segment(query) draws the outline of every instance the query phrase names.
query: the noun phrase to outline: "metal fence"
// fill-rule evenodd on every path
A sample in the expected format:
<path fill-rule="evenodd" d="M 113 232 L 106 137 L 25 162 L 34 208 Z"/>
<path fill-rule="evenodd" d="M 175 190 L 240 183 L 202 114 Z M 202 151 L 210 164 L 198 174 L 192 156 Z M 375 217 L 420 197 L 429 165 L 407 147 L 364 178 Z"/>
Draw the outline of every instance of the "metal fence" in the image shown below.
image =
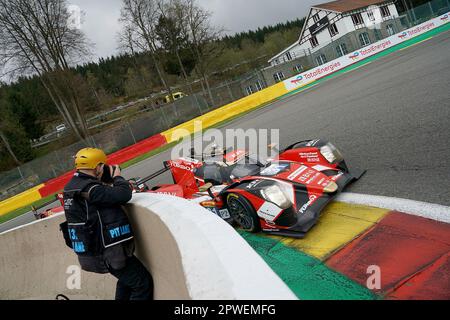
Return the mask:
<path fill-rule="evenodd" d="M 65 147 L 6 172 L 0 173 L 0 201 L 65 173 L 73 168 L 73 156 L 80 149 L 87 146 L 93 146 L 104 149 L 108 154 L 121 149 L 206 113 L 219 107 L 246 96 L 248 92 L 243 92 L 248 81 L 256 81 L 267 69 L 256 70 L 231 81 L 227 81 L 210 89 L 212 95 L 203 87 L 200 93 L 188 96 L 169 104 L 159 106 L 149 102 L 143 106 L 131 120 L 122 120 L 119 125 L 115 127 L 89 137 L 88 141 L 81 141 Z M 434 0 L 430 2 L 403 13 L 399 19 L 385 21 L 381 24 L 394 23 L 394 32 L 399 32 L 449 11 L 450 7 L 449 0 Z M 351 52 L 359 49 L 361 45 L 356 33 L 352 33 L 340 38 L 335 42 L 316 51 L 307 56 L 305 64 L 306 69 L 317 65 L 317 56 L 324 55 L 329 60 L 336 59 L 339 55 L 335 47 L 341 43 L 345 43 L 347 52 Z M 372 43 L 390 35 L 385 32 L 377 32 L 377 28 L 372 27 L 365 30 L 357 30 L 367 32 Z M 270 81 L 263 79 L 261 83 L 263 87 L 270 85 Z"/>
<path fill-rule="evenodd" d="M 159 106 L 149 103 L 144 105 L 139 112 L 133 115 L 132 120 L 122 120 L 118 126 L 103 131 L 90 137 L 85 141 L 81 141 L 52 152 L 42 157 L 37 158 L 14 169 L 0 174 L 0 200 L 3 200 L 65 173 L 73 169 L 73 157 L 77 151 L 87 146 L 91 146 L 103 149 L 108 154 L 112 153 L 192 119 L 239 98 L 243 96 L 237 80 L 211 89 L 215 105 L 210 104 L 209 94 L 198 94 L 185 97 L 170 104 Z"/>
<path fill-rule="evenodd" d="M 407 11 L 399 12 L 399 17 L 385 17 L 377 23 L 372 25 L 362 25 L 356 30 L 336 39 L 325 43 L 321 43 L 319 48 L 305 50 L 301 50 L 297 52 L 290 52 L 291 60 L 285 59 L 283 63 L 270 66 L 262 69 L 261 75 L 249 79 L 243 86 L 251 92 L 255 90 L 255 83 L 259 81 L 270 86 L 275 83 L 291 77 L 344 55 L 357 51 L 363 47 L 386 38 L 407 29 L 450 11 L 450 0 L 433 0 Z"/>

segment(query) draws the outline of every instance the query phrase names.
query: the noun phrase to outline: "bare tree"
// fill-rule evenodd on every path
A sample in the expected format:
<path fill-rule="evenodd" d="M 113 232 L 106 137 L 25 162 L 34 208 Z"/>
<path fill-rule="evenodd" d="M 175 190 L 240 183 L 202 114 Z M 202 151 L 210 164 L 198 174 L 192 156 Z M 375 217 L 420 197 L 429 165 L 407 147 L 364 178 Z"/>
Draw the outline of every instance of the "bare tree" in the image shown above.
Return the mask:
<path fill-rule="evenodd" d="M 183 76 L 190 89 L 192 95 L 193 93 L 192 86 L 190 85 L 188 75 L 184 66 L 180 53 L 184 48 L 188 47 L 189 38 L 186 13 L 183 5 L 180 0 L 172 0 L 168 1 L 159 1 L 158 6 L 160 13 L 158 23 L 156 27 L 156 33 L 159 41 L 165 50 L 173 54 L 175 54 Z"/>
<path fill-rule="evenodd" d="M 40 80 L 66 123 L 71 127 L 80 139 L 84 139 L 89 135 L 83 114 L 83 109 L 74 89 L 76 82 L 70 67 L 89 55 L 89 46 L 83 33 L 79 30 L 70 26 L 68 22 L 69 18 L 68 6 L 65 0 L 0 0 L 0 62 L 6 74 L 12 76 L 32 73 L 39 75 Z"/>
<path fill-rule="evenodd" d="M 217 57 L 220 52 L 216 44 L 223 31 L 222 29 L 215 28 L 211 23 L 211 13 L 205 10 L 198 5 L 196 0 L 179 0 L 180 4 L 185 12 L 187 29 L 191 44 L 192 49 L 197 59 L 197 64 L 196 69 L 205 82 L 212 103 L 215 104 L 208 78 L 209 67 L 212 61 Z"/>
<path fill-rule="evenodd" d="M 169 96 L 172 96 L 172 91 L 165 78 L 163 69 L 161 65 L 161 60 L 159 54 L 159 45 L 156 33 L 156 27 L 158 23 L 159 16 L 159 12 L 158 8 L 160 0 L 123 0 L 122 5 L 120 21 L 122 25 L 122 31 L 120 37 L 121 43 L 121 47 L 128 50 L 133 53 L 138 52 L 148 52 L 152 59 L 156 71 L 164 88 L 169 92 Z"/>

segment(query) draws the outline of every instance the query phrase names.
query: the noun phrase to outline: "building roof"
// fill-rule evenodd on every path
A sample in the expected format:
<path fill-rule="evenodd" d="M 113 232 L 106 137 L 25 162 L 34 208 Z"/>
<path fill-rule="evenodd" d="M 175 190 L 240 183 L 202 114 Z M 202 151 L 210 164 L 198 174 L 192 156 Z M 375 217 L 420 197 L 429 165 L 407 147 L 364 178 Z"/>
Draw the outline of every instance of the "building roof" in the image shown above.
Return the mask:
<path fill-rule="evenodd" d="M 339 0 L 312 6 L 314 8 L 328 10 L 337 12 L 342 13 L 359 9 L 378 4 L 385 2 L 388 2 L 388 0 Z"/>

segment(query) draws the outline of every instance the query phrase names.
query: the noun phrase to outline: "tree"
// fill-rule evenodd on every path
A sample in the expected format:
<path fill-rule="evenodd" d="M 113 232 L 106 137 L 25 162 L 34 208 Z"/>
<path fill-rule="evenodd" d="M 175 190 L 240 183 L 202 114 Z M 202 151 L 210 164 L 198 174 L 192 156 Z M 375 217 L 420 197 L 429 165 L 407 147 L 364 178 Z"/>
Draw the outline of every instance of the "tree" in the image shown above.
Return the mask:
<path fill-rule="evenodd" d="M 192 50 L 197 58 L 197 70 L 200 76 L 202 77 L 206 84 L 209 96 L 213 105 L 215 104 L 212 94 L 208 78 L 209 65 L 219 56 L 222 51 L 223 47 L 219 45 L 218 41 L 223 31 L 212 26 L 210 21 L 211 17 L 211 13 L 200 7 L 195 0 L 180 0 L 180 5 L 186 16 L 187 31 L 189 35 Z"/>
<path fill-rule="evenodd" d="M 123 0 L 121 12 L 121 16 L 119 20 L 122 25 L 122 30 L 119 35 L 120 47 L 133 53 L 138 52 L 148 52 L 152 59 L 154 67 L 160 79 L 163 86 L 170 95 L 173 95 L 170 87 L 165 78 L 161 65 L 161 60 L 159 56 L 159 44 L 157 39 L 156 28 L 159 19 L 158 0 Z"/>
<path fill-rule="evenodd" d="M 159 2 L 160 15 L 156 29 L 156 34 L 159 41 L 165 50 L 175 55 L 182 74 L 190 90 L 190 94 L 194 93 L 191 85 L 189 81 L 188 75 L 181 56 L 181 51 L 188 46 L 189 38 L 186 12 L 181 0 L 172 0 L 168 2 Z"/>
<path fill-rule="evenodd" d="M 13 77 L 17 74 L 37 74 L 42 84 L 65 121 L 80 139 L 84 139 L 88 136 L 88 132 L 85 119 L 82 115 L 83 109 L 73 88 L 76 82 L 70 67 L 78 62 L 80 58 L 89 55 L 88 44 L 84 35 L 80 30 L 73 28 L 68 24 L 69 16 L 66 0 L 0 0 L 0 61 L 5 73 Z"/>
<path fill-rule="evenodd" d="M 0 118 L 0 149 L 5 148 L 13 162 L 7 166 L 7 168 L 13 165 L 20 165 L 24 161 L 30 160 L 32 157 L 32 153 L 29 141 L 26 136 L 25 131 L 21 125 L 17 121 L 11 112 L 11 106 L 7 98 L 6 88 L 3 85 L 0 89 L 0 114 L 2 115 Z M 0 158 L 0 163 L 5 164 L 5 156 L 2 151 Z"/>

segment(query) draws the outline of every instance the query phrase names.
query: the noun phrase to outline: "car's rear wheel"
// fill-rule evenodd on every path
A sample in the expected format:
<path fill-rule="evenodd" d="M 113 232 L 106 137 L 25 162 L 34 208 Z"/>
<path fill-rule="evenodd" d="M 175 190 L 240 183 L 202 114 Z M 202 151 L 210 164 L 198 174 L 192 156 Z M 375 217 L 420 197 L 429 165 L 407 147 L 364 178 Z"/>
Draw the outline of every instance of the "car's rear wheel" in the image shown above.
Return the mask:
<path fill-rule="evenodd" d="M 246 231 L 254 233 L 259 232 L 261 229 L 260 220 L 255 210 L 249 201 L 244 197 L 238 194 L 232 193 L 227 196 L 227 203 L 230 214 L 233 219 L 240 227 Z"/>

